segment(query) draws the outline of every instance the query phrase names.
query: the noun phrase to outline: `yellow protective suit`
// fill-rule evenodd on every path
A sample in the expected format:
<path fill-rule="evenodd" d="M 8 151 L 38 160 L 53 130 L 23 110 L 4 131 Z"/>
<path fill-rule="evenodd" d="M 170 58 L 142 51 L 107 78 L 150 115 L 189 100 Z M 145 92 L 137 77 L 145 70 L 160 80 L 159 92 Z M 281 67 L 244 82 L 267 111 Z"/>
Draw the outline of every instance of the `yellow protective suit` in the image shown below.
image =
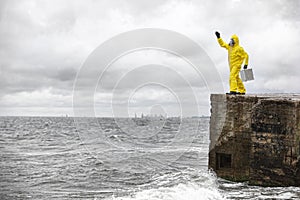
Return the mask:
<path fill-rule="evenodd" d="M 248 65 L 249 56 L 248 55 L 240 45 L 239 47 L 239 40 L 236 34 L 231 37 L 234 41 L 236 43 L 232 46 L 230 46 L 221 39 L 223 38 L 218 38 L 218 43 L 219 41 L 220 46 L 226 48 L 228 51 L 228 59 L 230 71 L 229 86 L 230 84 L 230 91 L 235 92 L 246 93 L 246 90 L 242 81 L 240 77 L 239 78 L 239 73 L 242 65 L 245 59 L 245 65 Z"/>

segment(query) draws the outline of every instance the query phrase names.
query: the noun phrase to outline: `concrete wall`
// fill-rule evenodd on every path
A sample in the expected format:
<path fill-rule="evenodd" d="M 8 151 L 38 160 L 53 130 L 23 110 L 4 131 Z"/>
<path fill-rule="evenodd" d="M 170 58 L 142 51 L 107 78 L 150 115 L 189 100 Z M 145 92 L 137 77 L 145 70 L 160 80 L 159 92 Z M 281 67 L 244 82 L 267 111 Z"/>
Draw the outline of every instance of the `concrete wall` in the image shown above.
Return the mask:
<path fill-rule="evenodd" d="M 210 141 L 209 165 L 220 177 L 231 180 L 238 181 L 249 181 L 249 184 L 282 186 L 291 185 L 300 185 L 300 95 L 234 95 L 212 94 L 211 99 Z"/>

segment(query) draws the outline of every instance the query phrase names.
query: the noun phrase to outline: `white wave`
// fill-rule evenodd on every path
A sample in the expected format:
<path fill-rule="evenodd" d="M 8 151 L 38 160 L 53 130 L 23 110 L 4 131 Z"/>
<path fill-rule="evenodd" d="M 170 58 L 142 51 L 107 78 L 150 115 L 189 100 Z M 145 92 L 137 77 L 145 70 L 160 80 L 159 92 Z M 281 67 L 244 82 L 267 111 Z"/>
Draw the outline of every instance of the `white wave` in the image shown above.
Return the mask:
<path fill-rule="evenodd" d="M 197 184 L 193 183 L 188 183 L 190 184 L 180 184 L 176 186 L 170 188 L 166 187 L 155 189 L 144 190 L 136 193 L 133 197 L 125 197 L 113 198 L 113 200 L 221 200 L 225 199 L 219 191 L 215 188 L 210 187 L 208 188 L 202 187 Z"/>
<path fill-rule="evenodd" d="M 199 174 L 201 178 L 196 181 L 191 181 L 191 180 L 186 183 L 180 183 L 177 185 L 169 187 L 165 186 L 158 186 L 161 184 L 155 184 L 157 188 L 148 189 L 139 191 L 131 195 L 132 196 L 112 198 L 112 200 L 222 200 L 226 198 L 222 195 L 218 189 L 217 179 L 213 173 L 206 171 L 200 171 Z M 169 181 L 175 181 L 176 177 L 168 177 L 169 175 L 160 177 L 166 179 Z M 163 182 L 163 180 L 159 178 L 159 182 Z"/>

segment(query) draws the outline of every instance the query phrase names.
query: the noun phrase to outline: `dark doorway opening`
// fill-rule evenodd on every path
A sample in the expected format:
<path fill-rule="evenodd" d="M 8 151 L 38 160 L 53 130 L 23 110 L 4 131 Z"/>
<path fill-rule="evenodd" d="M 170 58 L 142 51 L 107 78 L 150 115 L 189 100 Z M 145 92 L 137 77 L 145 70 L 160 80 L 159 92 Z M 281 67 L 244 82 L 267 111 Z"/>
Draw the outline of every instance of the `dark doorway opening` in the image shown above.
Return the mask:
<path fill-rule="evenodd" d="M 231 154 L 217 153 L 216 155 L 217 161 L 216 163 L 217 167 L 215 168 L 219 169 L 226 168 L 231 168 L 232 166 L 232 156 Z"/>

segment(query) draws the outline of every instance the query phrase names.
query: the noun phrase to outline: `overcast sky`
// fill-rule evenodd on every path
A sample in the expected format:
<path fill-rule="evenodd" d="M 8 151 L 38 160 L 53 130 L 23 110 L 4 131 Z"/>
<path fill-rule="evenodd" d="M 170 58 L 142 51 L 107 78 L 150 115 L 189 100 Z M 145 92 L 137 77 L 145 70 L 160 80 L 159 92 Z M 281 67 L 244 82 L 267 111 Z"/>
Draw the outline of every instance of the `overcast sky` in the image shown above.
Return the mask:
<path fill-rule="evenodd" d="M 228 79 L 229 73 L 227 61 L 227 52 L 218 46 L 214 33 L 217 29 L 227 42 L 232 34 L 237 34 L 240 38 L 240 44 L 249 54 L 249 67 L 254 69 L 255 81 L 244 83 L 248 93 L 299 93 L 300 77 L 299 63 L 300 41 L 300 23 L 300 0 L 274 0 L 270 1 L 254 0 L 203 1 L 199 0 L 190 1 L 186 0 L 77 0 L 0 0 L 0 115 L 37 115 L 50 116 L 73 115 L 73 90 L 74 82 L 79 71 L 89 56 L 99 45 L 113 37 L 124 32 L 142 28 L 155 28 L 171 30 L 184 35 L 199 44 L 211 59 L 222 79 L 216 79 L 217 84 L 224 86 L 224 92 L 228 91 Z M 95 113 L 99 116 L 112 116 L 111 101 L 115 102 L 116 110 L 126 105 L 129 115 L 144 113 L 178 115 L 182 112 L 186 115 L 209 115 L 209 97 L 210 91 L 205 83 L 205 76 L 198 79 L 193 68 L 176 56 L 156 50 L 141 50 L 126 55 L 115 61 L 100 79 L 101 85 L 95 89 Z M 194 108 L 188 93 L 191 86 L 180 80 L 182 75 L 191 84 L 196 93 L 198 113 Z M 156 79 L 155 83 L 146 85 L 132 83 L 139 83 L 139 79 L 145 79 L 145 74 Z M 165 78 L 170 85 L 163 85 Z M 178 102 L 178 96 L 187 97 L 182 99 Z M 85 109 L 83 104 L 81 109 L 83 114 Z M 159 69 L 157 65 L 163 65 Z M 88 89 L 83 87 L 82 91 Z M 207 66 L 207 62 L 202 65 Z"/>

